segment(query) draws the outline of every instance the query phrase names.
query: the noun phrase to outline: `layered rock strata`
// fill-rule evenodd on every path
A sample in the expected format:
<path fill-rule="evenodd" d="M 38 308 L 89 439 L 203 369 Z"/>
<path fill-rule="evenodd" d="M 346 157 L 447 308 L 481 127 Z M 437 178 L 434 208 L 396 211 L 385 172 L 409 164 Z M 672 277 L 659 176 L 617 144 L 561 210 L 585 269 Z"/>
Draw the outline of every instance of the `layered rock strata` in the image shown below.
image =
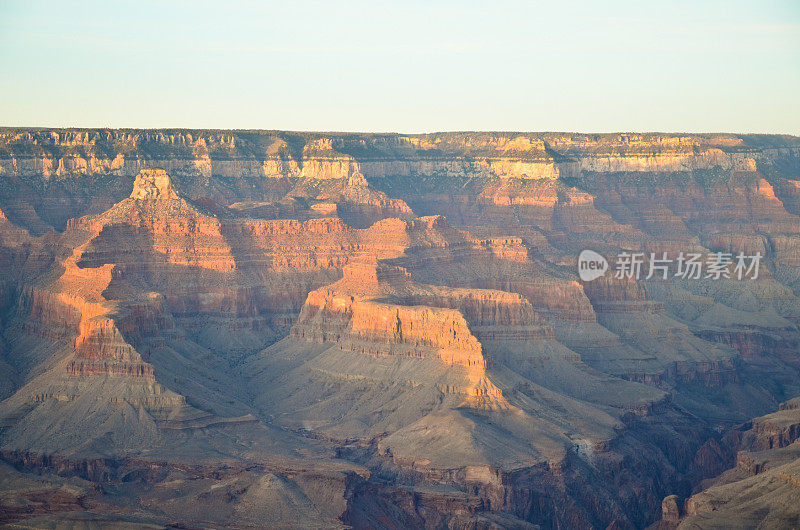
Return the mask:
<path fill-rule="evenodd" d="M 256 505 L 287 514 L 286 520 L 357 525 L 454 526 L 536 524 L 546 527 L 645 527 L 663 512 L 669 525 L 700 521 L 732 491 L 765 491 L 792 474 L 797 430 L 789 404 L 772 416 L 775 406 L 800 392 L 800 302 L 799 145 L 796 137 L 664 134 L 460 133 L 386 135 L 226 131 L 1 130 L 0 139 L 0 446 L 22 497 L 50 499 L 35 517 L 85 504 L 98 480 L 142 486 L 104 489 L 99 498 L 134 511 L 109 513 L 99 504 L 80 515 L 163 525 L 171 522 L 150 509 L 162 501 L 192 525 L 243 525 L 261 521 Z M 761 254 L 759 279 L 680 279 L 671 268 L 667 278 L 578 280 L 575 257 L 587 247 L 613 260 L 620 252 Z M 145 491 L 183 472 L 203 459 L 203 486 L 179 496 L 154 497 Z M 27 481 L 26 472 L 60 471 L 38 494 Z M 65 474 L 75 471 L 89 483 L 55 494 Z M 210 498 L 217 515 L 194 516 L 180 507 L 205 502 Z M 734 465 L 730 481 L 700 482 Z M 6 496 L 0 498 L 15 520 L 26 519 Z M 789 521 L 792 513 L 772 506 L 774 521 Z M 330 495 L 308 484 L 329 482 Z M 257 478 L 249 471 L 271 462 Z M 309 479 L 308 468 L 327 470 Z"/>

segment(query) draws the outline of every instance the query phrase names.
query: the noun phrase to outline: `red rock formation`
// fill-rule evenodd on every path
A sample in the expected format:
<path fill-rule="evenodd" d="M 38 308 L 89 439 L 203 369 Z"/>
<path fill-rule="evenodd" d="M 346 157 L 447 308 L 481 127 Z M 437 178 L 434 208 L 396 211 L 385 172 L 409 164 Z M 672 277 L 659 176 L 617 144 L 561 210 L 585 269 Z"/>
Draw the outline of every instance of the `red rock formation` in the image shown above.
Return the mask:
<path fill-rule="evenodd" d="M 296 324 L 292 329 L 292 335 L 299 338 L 321 342 L 333 342 L 345 347 L 358 348 L 357 344 L 372 344 L 362 348 L 364 353 L 390 355 L 395 354 L 420 356 L 432 355 L 446 363 L 485 368 L 480 342 L 473 336 L 463 315 L 457 311 L 414 305 L 410 307 L 371 301 L 382 294 L 396 282 L 411 279 L 403 269 L 384 266 L 357 264 L 345 268 L 344 278 L 333 286 L 310 293 Z M 391 345 L 403 346 L 398 350 L 393 350 Z"/>
<path fill-rule="evenodd" d="M 486 364 L 479 338 L 490 340 L 510 340 L 553 339 L 553 331 L 535 313 L 529 303 L 518 295 L 496 291 L 441 288 L 416 284 L 405 269 L 374 263 L 362 262 L 345 266 L 343 279 L 333 285 L 310 293 L 291 334 L 299 340 L 336 344 L 340 349 L 376 356 L 394 356 L 433 357 L 448 365 L 459 365 L 469 368 L 469 378 L 478 386 L 447 390 L 462 392 L 472 396 L 500 398 L 500 392 L 485 377 Z"/>

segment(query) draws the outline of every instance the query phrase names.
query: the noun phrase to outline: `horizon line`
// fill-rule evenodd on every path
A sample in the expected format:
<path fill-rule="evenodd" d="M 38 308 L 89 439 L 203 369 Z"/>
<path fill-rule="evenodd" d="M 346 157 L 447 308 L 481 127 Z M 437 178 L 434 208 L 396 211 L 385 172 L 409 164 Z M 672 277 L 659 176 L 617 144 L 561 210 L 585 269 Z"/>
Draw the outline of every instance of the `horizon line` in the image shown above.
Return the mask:
<path fill-rule="evenodd" d="M 33 130 L 71 130 L 92 131 L 103 130 L 156 131 L 170 130 L 177 131 L 205 131 L 240 132 L 273 132 L 307 134 L 371 135 L 397 135 L 414 136 L 438 134 L 456 134 L 479 133 L 502 134 L 571 134 L 594 135 L 627 134 L 656 135 L 696 135 L 767 136 L 779 136 L 800 138 L 800 133 L 780 132 L 741 132 L 714 130 L 700 131 L 630 130 L 585 131 L 575 130 L 512 130 L 470 129 L 437 130 L 418 132 L 351 130 L 295 129 L 265 128 L 188 127 L 180 126 L 147 127 L 115 126 L 58 126 L 4 125 L 0 124 L 0 130 L 18 129 Z"/>

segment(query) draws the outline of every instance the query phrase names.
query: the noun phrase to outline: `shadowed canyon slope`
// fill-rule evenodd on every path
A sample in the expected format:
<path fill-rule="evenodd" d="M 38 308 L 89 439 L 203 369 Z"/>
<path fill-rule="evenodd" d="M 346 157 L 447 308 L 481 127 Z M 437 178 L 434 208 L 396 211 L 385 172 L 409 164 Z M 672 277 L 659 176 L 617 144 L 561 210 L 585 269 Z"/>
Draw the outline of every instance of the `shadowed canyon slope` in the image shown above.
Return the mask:
<path fill-rule="evenodd" d="M 788 527 L 798 523 L 797 397 L 800 386 L 800 139 L 788 136 L 708 134 L 439 133 L 422 135 L 162 130 L 53 130 L 4 128 L 0 138 L 0 522 L 26 525 L 237 526 L 264 524 L 317 527 L 588 528 L 700 527 L 765 520 Z M 662 255 L 727 253 L 763 256 L 757 279 L 668 276 L 580 280 L 575 265 L 583 248 L 611 258 L 623 252 Z"/>

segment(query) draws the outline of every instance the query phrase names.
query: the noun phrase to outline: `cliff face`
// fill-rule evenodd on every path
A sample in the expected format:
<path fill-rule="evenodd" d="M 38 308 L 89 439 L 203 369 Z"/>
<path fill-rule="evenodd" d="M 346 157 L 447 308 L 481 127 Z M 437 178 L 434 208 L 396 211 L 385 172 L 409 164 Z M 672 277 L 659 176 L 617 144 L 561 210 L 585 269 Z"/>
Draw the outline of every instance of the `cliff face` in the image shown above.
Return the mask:
<path fill-rule="evenodd" d="M 83 509 L 86 517 L 117 521 L 124 515 L 108 506 L 136 506 L 146 524 L 247 525 L 279 511 L 287 521 L 409 526 L 645 527 L 664 513 L 662 524 L 701 521 L 723 488 L 738 488 L 739 473 L 792 485 L 791 456 L 800 432 L 790 403 L 775 413 L 776 404 L 800 393 L 800 141 L 795 137 L 734 135 L 509 133 L 345 134 L 238 131 L 34 130 L 5 128 L 0 133 L 0 456 L 13 467 L 6 485 L 27 499 L 46 499 L 27 516 L 0 494 L 0 522 Z M 673 261 L 664 277 L 643 267 L 639 278 L 614 278 L 621 252 L 676 259 L 680 253 L 762 255 L 757 279 L 682 277 Z M 576 271 L 577 255 L 588 248 L 608 258 L 610 269 L 603 278 L 582 282 Z M 161 496 L 154 485 L 187 479 L 194 486 Z M 47 484 L 30 485 L 29 473 L 51 474 Z M 722 484 L 701 481 L 732 467 Z M 208 502 L 213 506 L 199 515 L 190 506 Z M 101 482 L 127 487 L 94 488 Z"/>
<path fill-rule="evenodd" d="M 745 528 L 763 524 L 778 528 L 795 526 L 797 520 L 796 491 L 800 481 L 798 470 L 800 464 L 798 439 L 800 439 L 798 398 L 780 404 L 779 411 L 755 419 L 734 429 L 713 446 L 718 457 L 714 460 L 725 462 L 718 469 L 715 477 L 703 482 L 690 498 L 682 499 L 675 496 L 665 500 L 659 528 L 697 528 L 718 527 Z"/>
<path fill-rule="evenodd" d="M 722 135 L 605 135 L 448 133 L 410 136 L 268 132 L 202 131 L 35 130 L 1 129 L 0 134 L 0 176 L 25 186 L 0 204 L 21 221 L 42 231 L 48 223 L 63 226 L 65 209 L 71 217 L 101 211 L 120 199 L 119 183 L 128 182 L 144 168 L 157 166 L 182 179 L 182 188 L 192 200 L 207 196 L 225 205 L 244 200 L 262 200 L 285 192 L 299 181 L 377 180 L 431 176 L 461 179 L 541 179 L 578 178 L 588 173 L 630 172 L 641 173 L 716 170 L 755 171 L 757 164 L 773 164 L 797 156 L 800 149 L 796 138 Z M 344 209 L 367 209 L 371 215 L 401 214 L 406 208 L 375 196 L 348 202 Z M 92 184 L 91 193 L 80 183 Z M 789 195 L 794 187 L 782 186 Z"/>
<path fill-rule="evenodd" d="M 404 356 L 435 359 L 446 366 L 457 365 L 465 368 L 466 385 L 455 386 L 448 384 L 443 388 L 446 393 L 464 393 L 481 406 L 507 406 L 499 389 L 486 378 L 487 362 L 480 339 L 496 340 L 508 336 L 514 340 L 530 340 L 538 338 L 553 338 L 552 330 L 536 315 L 528 302 L 518 295 L 499 291 L 456 289 L 419 285 L 412 281 L 409 273 L 403 268 L 362 262 L 345 266 L 343 279 L 328 287 L 310 293 L 291 332 L 292 337 L 302 340 L 336 345 L 339 349 L 374 356 Z"/>
<path fill-rule="evenodd" d="M 773 136 L 626 134 L 591 135 L 548 133 L 529 134 L 487 133 L 438 133 L 423 135 L 377 135 L 231 131 L 57 130 L 27 130 L 3 129 L 0 139 L 3 156 L 1 170 L 6 175 L 58 177 L 98 174 L 120 174 L 132 176 L 148 166 L 159 165 L 172 173 L 195 173 L 208 177 L 305 177 L 315 179 L 349 178 L 360 173 L 369 178 L 443 173 L 452 176 L 494 175 L 511 178 L 553 178 L 574 176 L 580 172 L 669 172 L 721 168 L 727 170 L 754 171 L 757 162 L 798 153 L 797 138 Z"/>

